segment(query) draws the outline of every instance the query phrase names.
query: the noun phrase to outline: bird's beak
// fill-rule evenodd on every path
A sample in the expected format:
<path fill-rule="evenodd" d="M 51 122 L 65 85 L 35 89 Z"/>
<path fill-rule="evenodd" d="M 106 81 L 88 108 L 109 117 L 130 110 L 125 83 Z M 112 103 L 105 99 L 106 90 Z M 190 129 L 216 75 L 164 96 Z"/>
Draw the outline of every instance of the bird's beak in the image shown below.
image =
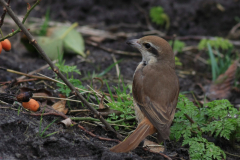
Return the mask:
<path fill-rule="evenodd" d="M 126 41 L 127 44 L 135 48 L 140 49 L 141 45 L 139 43 L 139 39 L 134 39 Z"/>

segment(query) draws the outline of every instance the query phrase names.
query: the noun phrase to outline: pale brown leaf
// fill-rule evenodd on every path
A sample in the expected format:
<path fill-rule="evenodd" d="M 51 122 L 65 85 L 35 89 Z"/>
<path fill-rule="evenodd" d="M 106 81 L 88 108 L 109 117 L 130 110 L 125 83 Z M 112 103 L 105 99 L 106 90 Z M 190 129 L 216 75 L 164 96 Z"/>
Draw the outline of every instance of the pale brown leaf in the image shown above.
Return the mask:
<path fill-rule="evenodd" d="M 237 70 L 237 61 L 235 61 L 232 65 L 231 64 L 225 73 L 220 75 L 210 86 L 207 91 L 207 97 L 208 97 L 213 100 L 217 99 L 221 99 L 228 98 L 231 94 L 231 89 L 234 82 L 236 70 Z"/>
<path fill-rule="evenodd" d="M 68 127 L 72 125 L 73 123 L 71 119 L 70 118 L 66 118 L 68 119 L 63 120 L 60 122 L 58 122 L 62 124 L 66 127 Z"/>
<path fill-rule="evenodd" d="M 66 101 L 65 100 L 61 100 L 57 102 L 52 106 L 56 111 L 57 111 L 61 112 L 65 114 L 69 111 L 67 110 L 69 109 L 65 108 Z"/>
<path fill-rule="evenodd" d="M 152 141 L 145 139 L 143 147 L 147 147 L 150 151 L 159 153 L 160 152 L 164 152 L 164 146 L 158 144 Z"/>

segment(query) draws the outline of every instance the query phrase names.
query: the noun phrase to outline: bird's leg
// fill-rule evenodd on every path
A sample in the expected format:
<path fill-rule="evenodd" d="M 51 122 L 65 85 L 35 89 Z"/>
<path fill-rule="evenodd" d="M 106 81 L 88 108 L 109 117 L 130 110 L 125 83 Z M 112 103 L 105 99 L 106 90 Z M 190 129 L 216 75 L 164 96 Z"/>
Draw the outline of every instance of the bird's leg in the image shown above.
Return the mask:
<path fill-rule="evenodd" d="M 162 153 L 167 154 L 167 151 L 166 140 L 164 140 L 164 152 Z"/>

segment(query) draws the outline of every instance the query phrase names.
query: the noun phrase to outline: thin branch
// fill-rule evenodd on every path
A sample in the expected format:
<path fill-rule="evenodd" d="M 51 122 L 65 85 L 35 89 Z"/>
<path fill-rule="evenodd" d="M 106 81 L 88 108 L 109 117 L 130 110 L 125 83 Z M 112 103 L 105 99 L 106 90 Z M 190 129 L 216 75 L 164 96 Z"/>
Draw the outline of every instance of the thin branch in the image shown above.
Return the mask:
<path fill-rule="evenodd" d="M 160 152 L 155 152 L 143 147 L 143 150 L 153 153 L 158 154 L 164 157 L 169 160 L 171 160 L 173 159 L 168 156 Z"/>
<path fill-rule="evenodd" d="M 2 16 L 1 15 L 0 25 L 0 29 L 2 27 L 6 13 L 7 11 L 5 7 L 2 9 L 4 10 Z M 8 0 L 8 6 L 10 4 L 10 0 Z M 2 36 L 3 36 L 3 35 L 2 34 Z"/>
<path fill-rule="evenodd" d="M 84 128 L 83 126 L 79 125 L 77 126 L 80 128 L 85 132 L 91 136 L 97 138 L 101 140 L 107 141 L 111 141 L 119 143 L 121 142 L 119 140 L 107 138 L 98 136 L 99 135 L 96 135 L 89 131 Z"/>
<path fill-rule="evenodd" d="M 49 67 L 49 65 L 47 64 L 41 67 L 36 70 L 29 72 L 28 75 L 32 75 L 32 74 L 40 72 L 40 71 L 45 69 Z M 18 78 L 16 79 L 19 80 L 26 78 L 25 77 L 27 76 L 22 76 Z M 52 61 L 53 63 L 54 64 L 58 61 L 56 60 Z"/>
<path fill-rule="evenodd" d="M 22 21 L 22 24 L 24 24 L 30 13 L 40 2 L 42 0 L 37 0 L 35 4 L 28 10 L 27 11 L 27 12 Z M 20 32 L 21 32 L 20 26 L 19 28 L 6 36 L 1 38 L 0 41 L 4 41 L 3 40 L 11 37 Z M 10 7 L 8 6 L 10 5 L 5 5 L 6 4 L 8 4 L 4 1 L 0 1 L 2 2 L 4 2 L 0 4 L 2 4 L 7 11 L 8 11 Z M 4 3 L 4 5 L 3 5 L 3 4 Z"/>
<path fill-rule="evenodd" d="M 34 78 L 45 80 L 50 80 L 51 82 L 51 79 L 44 77 L 32 75 L 17 71 L 9 69 L 8 69 L 1 67 L 0 66 L 0 70 L 3 70 L 8 72 L 17 74 L 29 77 Z"/>
<path fill-rule="evenodd" d="M 52 62 L 34 38 L 30 33 L 24 26 L 20 21 L 17 16 L 7 4 L 4 0 L 0 0 L 0 4 L 6 8 L 8 13 L 10 16 L 15 22 L 26 36 L 31 44 L 33 45 L 38 52 L 49 65 L 53 71 L 57 74 L 59 78 L 61 78 L 63 81 L 84 104 L 96 115 L 105 126 L 108 129 L 114 132 L 120 140 L 122 140 L 122 136 L 113 129 L 110 125 L 95 108 L 90 105 L 87 101 L 75 88 L 66 78 Z M 35 3 L 39 3 L 41 1 L 39 0 Z"/>
<path fill-rule="evenodd" d="M 0 84 L 5 85 L 5 84 L 13 83 L 14 82 L 16 84 L 25 82 L 36 81 L 40 79 L 34 78 L 32 79 L 17 80 L 15 79 L 14 81 L 6 81 L 6 82 L 0 82 Z M 16 81 L 15 81 L 16 80 Z"/>
<path fill-rule="evenodd" d="M 61 113 L 53 112 L 44 113 L 42 114 L 43 113 L 35 114 L 37 113 L 32 113 L 30 114 L 26 112 L 22 112 L 22 113 L 31 115 L 32 116 L 45 116 L 50 115 L 59 116 L 65 119 L 69 118 L 65 115 Z"/>

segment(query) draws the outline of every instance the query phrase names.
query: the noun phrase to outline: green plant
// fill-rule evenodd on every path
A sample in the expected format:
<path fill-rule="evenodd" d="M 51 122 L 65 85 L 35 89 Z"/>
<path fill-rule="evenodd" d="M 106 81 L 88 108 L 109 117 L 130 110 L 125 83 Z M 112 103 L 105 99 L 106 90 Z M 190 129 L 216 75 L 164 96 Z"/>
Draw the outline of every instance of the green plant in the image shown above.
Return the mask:
<path fill-rule="evenodd" d="M 189 145 L 189 151 L 188 151 L 192 160 L 201 160 L 199 159 L 206 160 L 210 160 L 215 159 L 222 160 L 222 155 L 226 160 L 226 156 L 224 152 L 224 151 L 221 150 L 220 147 L 216 146 L 215 145 L 214 143 L 210 142 L 207 141 L 207 139 L 200 137 L 194 137 L 185 140 L 182 145 L 190 144 Z"/>
<path fill-rule="evenodd" d="M 81 79 L 82 80 L 93 79 L 91 78 L 99 77 L 99 78 L 103 76 L 109 72 L 115 65 L 116 67 L 116 64 L 118 64 L 124 59 L 120 59 L 122 60 L 119 60 L 116 62 L 112 64 L 102 71 L 101 73 L 97 74 L 96 74 L 94 70 L 92 74 L 89 72 L 88 71 L 87 76 Z"/>
<path fill-rule="evenodd" d="M 110 109 L 113 109 L 121 112 L 121 114 L 120 115 L 116 115 L 115 113 L 110 114 L 108 119 L 107 119 L 110 123 L 113 121 L 118 121 L 120 125 L 125 126 L 129 126 L 131 125 L 127 122 L 125 122 L 125 120 L 130 119 L 135 119 L 135 112 L 133 106 L 133 100 L 132 96 L 129 95 L 131 94 L 127 94 L 127 92 L 128 86 L 125 85 L 123 81 L 122 82 L 122 91 L 121 89 L 120 80 L 119 78 L 118 88 L 114 87 L 117 97 L 116 100 L 113 96 L 113 94 L 107 82 L 105 81 L 106 84 L 110 95 L 111 101 L 112 102 L 106 104 L 112 108 Z M 115 126 L 115 129 L 117 130 L 120 128 L 117 126 Z M 135 122 L 134 123 L 135 125 Z"/>
<path fill-rule="evenodd" d="M 48 124 L 46 128 L 45 127 L 44 131 L 41 132 L 42 125 L 43 115 L 43 114 L 45 110 L 45 107 L 42 112 L 40 120 L 39 129 L 38 135 L 43 138 L 45 138 L 50 136 L 58 132 L 54 132 L 47 135 L 43 137 L 44 134 L 47 129 L 57 120 L 59 119 L 57 119 L 53 120 L 50 124 Z"/>
<path fill-rule="evenodd" d="M 169 16 L 165 13 L 163 8 L 159 6 L 155 7 L 152 7 L 150 10 L 150 15 L 151 21 L 157 24 L 158 25 L 163 26 L 165 23 L 165 27 L 167 30 L 170 26 L 170 21 Z"/>
<path fill-rule="evenodd" d="M 50 18 L 50 8 L 48 7 L 45 15 L 45 19 L 44 22 L 41 27 L 38 34 L 40 36 L 45 36 L 47 33 L 48 25 Z"/>
<path fill-rule="evenodd" d="M 225 39 L 224 39 L 220 37 L 215 37 L 215 39 L 203 39 L 199 42 L 198 47 L 199 50 L 202 50 L 208 48 L 208 43 L 209 43 L 211 47 L 217 50 L 219 49 L 226 50 L 232 49 L 233 47 L 232 43 L 229 40 Z"/>
<path fill-rule="evenodd" d="M 184 48 L 186 44 L 184 42 L 177 40 L 174 41 L 174 46 L 173 44 L 172 46 L 173 41 L 171 40 L 170 39 L 169 43 L 172 47 L 173 46 L 173 51 L 177 51 L 177 52 L 181 53 L 183 48 Z M 175 65 L 183 66 L 182 65 L 182 64 L 177 56 L 176 58 L 175 56 Z"/>
<path fill-rule="evenodd" d="M 71 66 L 65 65 L 65 60 L 63 60 L 63 55 L 60 55 L 59 53 L 58 59 L 58 63 L 56 65 L 59 69 L 59 71 L 65 74 L 69 82 L 73 84 L 75 87 L 84 89 L 85 87 L 83 86 L 81 81 L 77 79 L 76 80 L 73 76 L 73 73 L 76 73 L 80 75 L 81 74 L 79 70 L 78 71 L 77 66 Z M 68 97 L 71 91 L 66 85 L 59 83 L 57 83 L 58 88 L 59 86 L 59 91 L 64 94 Z M 62 82 L 61 78 L 60 80 L 59 78 L 58 81 Z"/>
<path fill-rule="evenodd" d="M 210 62 L 212 70 L 212 80 L 215 81 L 219 75 L 224 73 L 228 68 L 231 64 L 232 63 L 232 59 L 236 59 L 231 54 L 232 49 L 226 51 L 226 52 L 223 57 L 219 55 L 221 54 L 219 52 L 218 50 L 214 50 L 217 52 L 217 57 L 213 54 L 213 50 L 210 44 L 208 42 L 207 47 L 208 45 L 208 51 L 210 58 Z"/>
<path fill-rule="evenodd" d="M 237 109 L 232 106 L 228 100 L 217 100 L 207 103 L 202 107 L 196 106 L 187 98 L 181 94 L 179 96 L 179 101 L 177 105 L 178 110 L 175 115 L 173 127 L 172 125 L 171 130 L 171 139 L 175 139 L 178 141 L 183 136 L 183 145 L 188 143 L 190 147 L 189 150 L 190 157 L 193 159 L 204 159 L 207 157 L 213 158 L 220 159 L 221 156 L 225 157 L 226 156 L 223 151 L 212 143 L 208 142 L 202 135 L 214 136 L 216 138 L 224 138 L 232 142 L 236 139 L 235 138 L 240 136 L 240 116 L 239 118 L 240 113 Z"/>
<path fill-rule="evenodd" d="M 209 64 L 211 64 L 212 78 L 213 81 L 215 81 L 219 75 L 223 74 L 228 68 L 231 64 L 232 63 L 232 59 L 236 59 L 236 58 L 235 54 L 232 54 L 233 46 L 228 40 L 218 37 L 214 38 L 216 39 L 210 40 L 206 39 L 202 39 L 199 44 L 198 47 L 200 50 L 207 48 L 209 56 L 210 57 Z M 220 54 L 219 50 L 220 50 L 225 53 L 224 54 Z"/>
<path fill-rule="evenodd" d="M 182 64 L 177 56 L 176 58 L 175 56 L 175 65 L 182 66 Z"/>
<path fill-rule="evenodd" d="M 175 40 L 174 43 L 173 47 L 173 51 L 176 51 L 180 53 L 182 52 L 182 50 L 186 45 L 183 41 L 177 40 Z M 169 43 L 172 47 L 172 42 L 174 41 L 170 40 Z"/>

